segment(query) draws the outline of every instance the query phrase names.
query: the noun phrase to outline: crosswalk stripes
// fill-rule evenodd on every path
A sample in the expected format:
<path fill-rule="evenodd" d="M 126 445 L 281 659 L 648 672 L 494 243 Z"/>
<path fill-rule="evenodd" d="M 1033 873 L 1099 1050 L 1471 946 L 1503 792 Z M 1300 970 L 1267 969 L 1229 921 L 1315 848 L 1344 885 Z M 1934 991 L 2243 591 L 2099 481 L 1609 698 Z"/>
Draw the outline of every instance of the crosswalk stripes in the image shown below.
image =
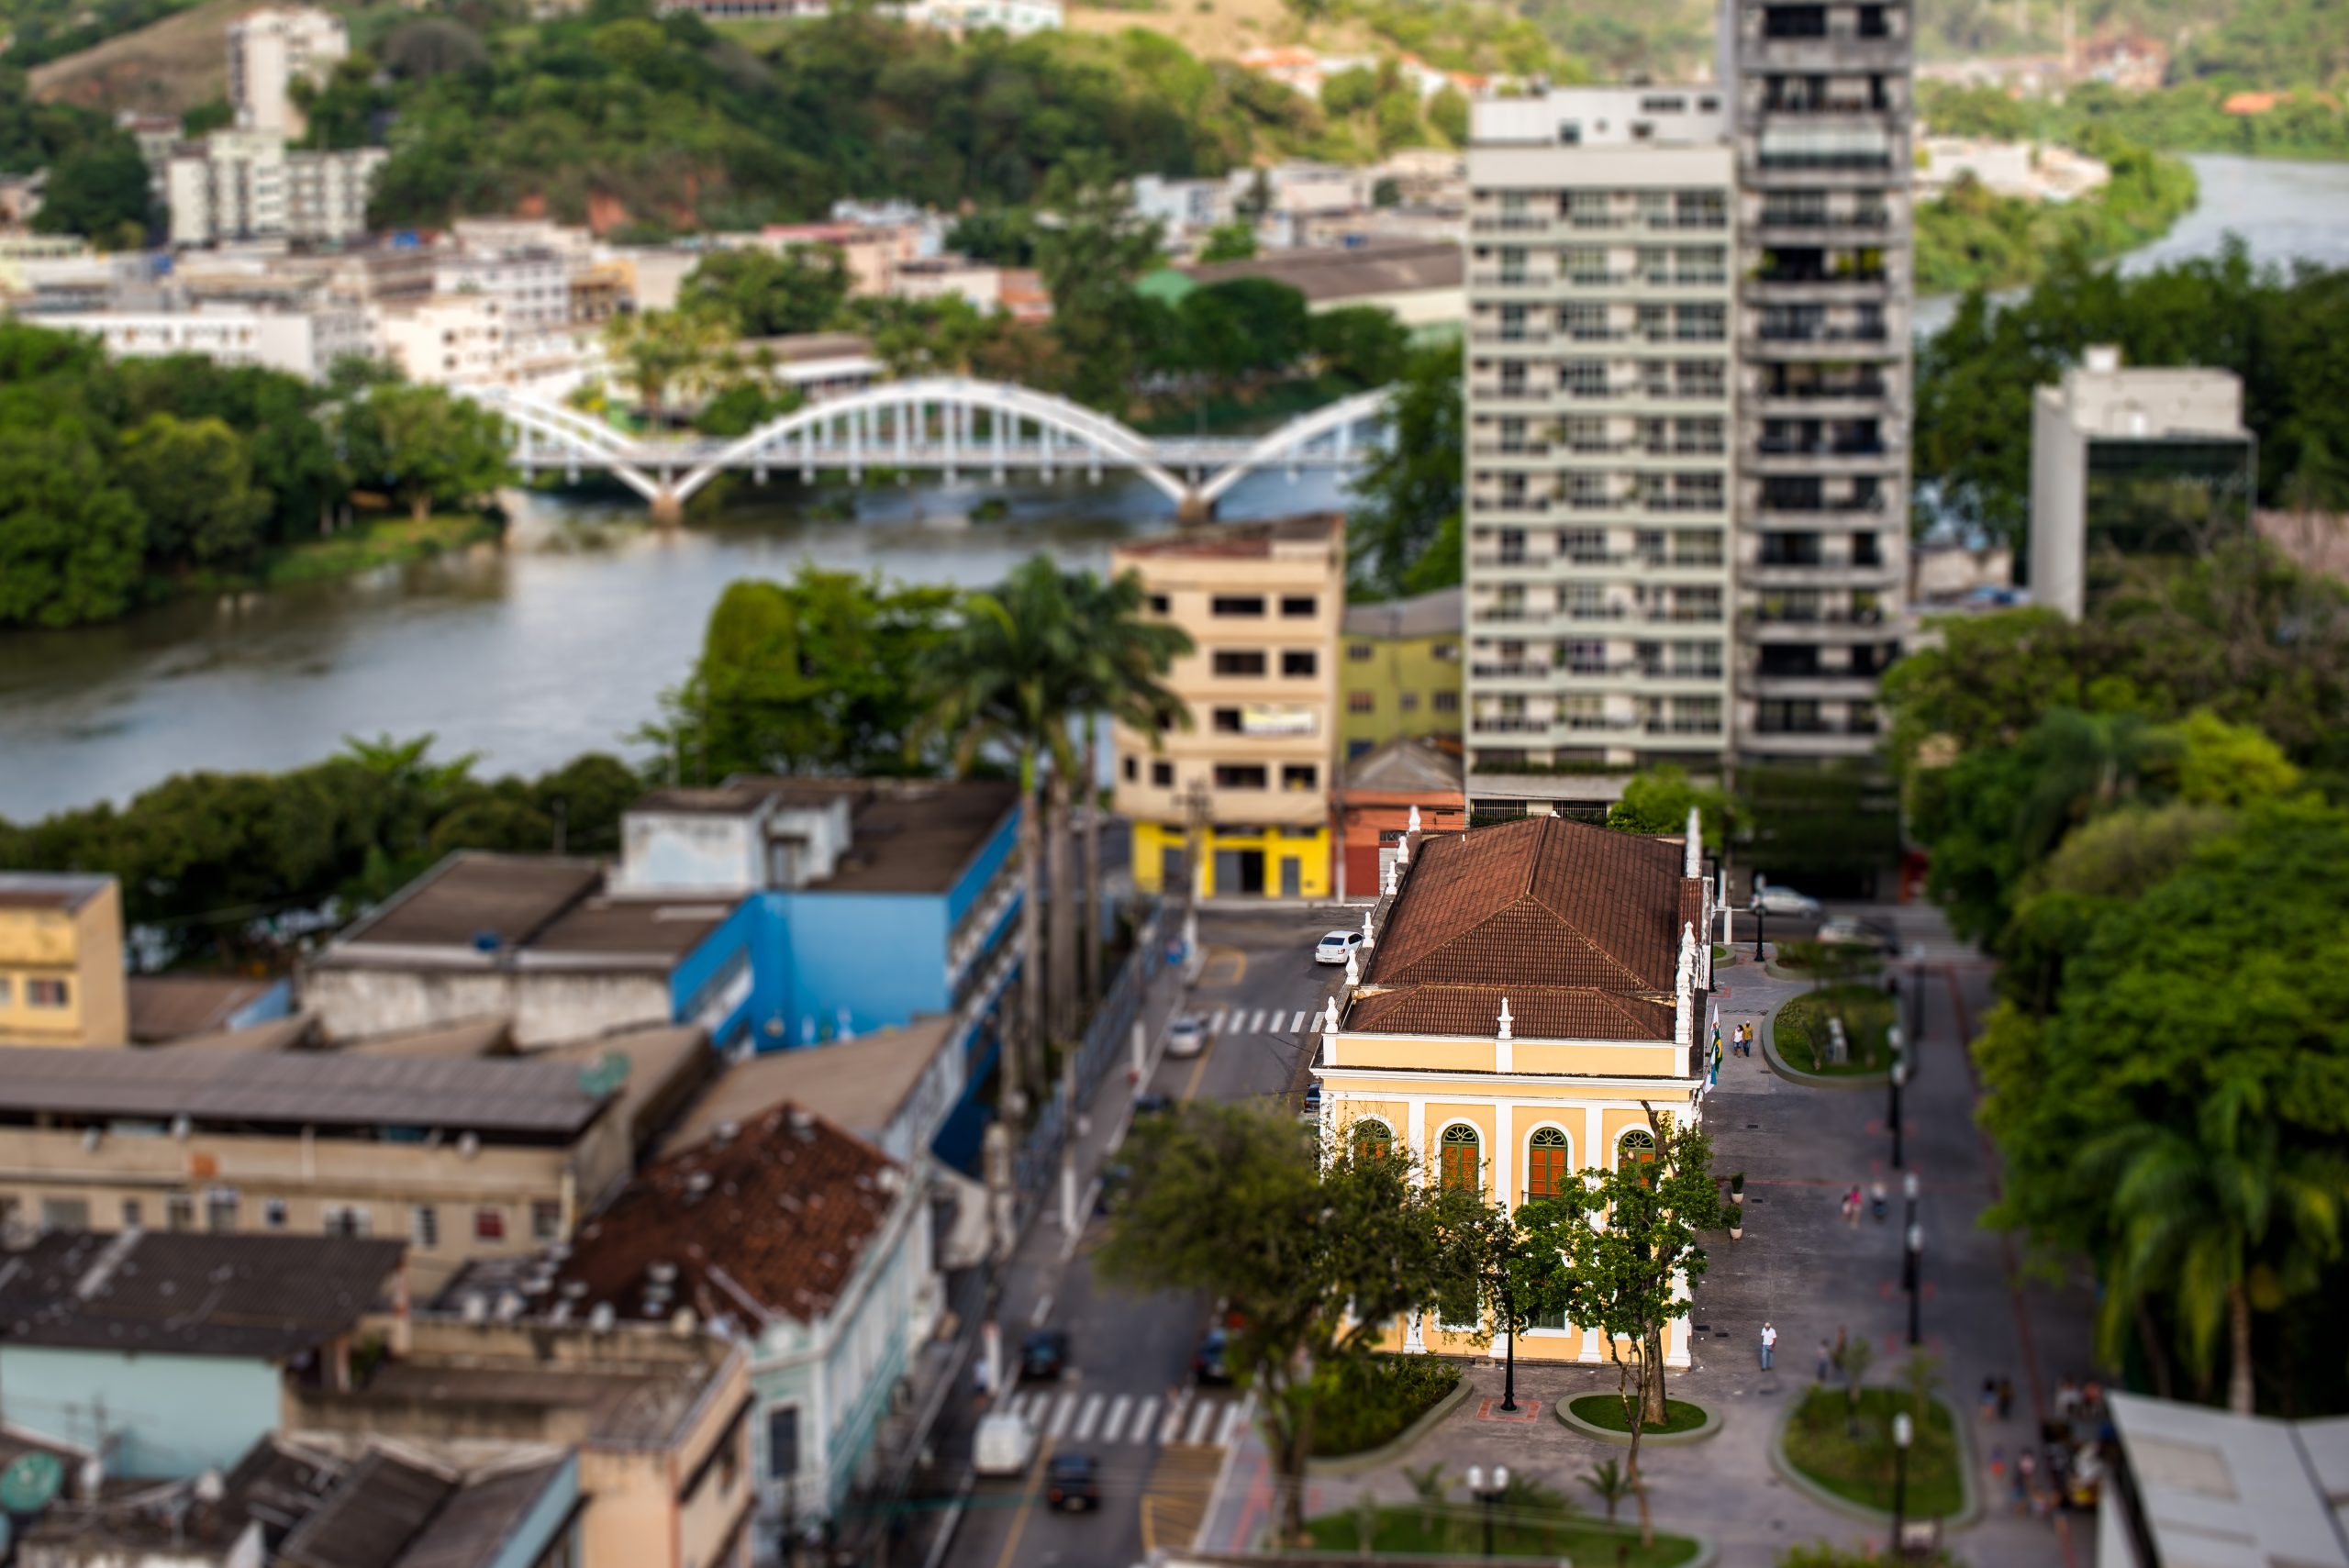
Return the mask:
<path fill-rule="evenodd" d="M 1070 1446 L 1167 1446 L 1179 1443 L 1227 1447 L 1249 1422 L 1254 1398 L 1201 1397 L 1188 1390 L 1171 1401 L 1157 1396 L 1046 1389 L 1019 1390 L 1008 1400 L 1007 1408 L 1058 1442 Z"/>
<path fill-rule="evenodd" d="M 1259 1008 L 1223 1006 L 1215 1010 L 1208 1018 L 1208 1030 L 1215 1036 L 1272 1033 L 1297 1036 L 1303 1034 L 1316 1015 L 1313 1009 Z"/>
<path fill-rule="evenodd" d="M 1289 1033 L 1299 1034 L 1304 1031 L 1307 1018 L 1309 1015 L 1308 1010 L 1301 1009 L 1297 1011 L 1289 1026 Z"/>

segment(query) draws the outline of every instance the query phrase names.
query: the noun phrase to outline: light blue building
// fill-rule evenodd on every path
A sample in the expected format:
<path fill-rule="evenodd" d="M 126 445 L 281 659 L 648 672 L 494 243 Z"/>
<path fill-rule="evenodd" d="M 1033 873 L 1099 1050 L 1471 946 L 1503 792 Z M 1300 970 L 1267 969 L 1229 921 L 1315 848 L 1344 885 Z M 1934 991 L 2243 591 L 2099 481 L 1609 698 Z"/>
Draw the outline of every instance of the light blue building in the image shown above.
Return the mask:
<path fill-rule="evenodd" d="M 283 1377 L 336 1386 L 348 1381 L 350 1354 L 362 1317 L 401 1291 L 403 1243 L 334 1237 L 128 1230 L 117 1234 L 54 1230 L 8 1256 L 0 1270 L 0 1420 L 16 1429 L 95 1453 L 111 1475 L 172 1480 L 229 1468 L 280 1421 Z"/>

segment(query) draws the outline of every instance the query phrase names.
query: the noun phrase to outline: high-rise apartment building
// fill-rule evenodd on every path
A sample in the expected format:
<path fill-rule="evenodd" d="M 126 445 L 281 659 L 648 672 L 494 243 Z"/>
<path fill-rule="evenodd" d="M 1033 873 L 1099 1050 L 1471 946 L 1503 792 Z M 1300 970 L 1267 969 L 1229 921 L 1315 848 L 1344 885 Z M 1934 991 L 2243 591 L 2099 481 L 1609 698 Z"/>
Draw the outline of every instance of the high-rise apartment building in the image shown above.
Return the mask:
<path fill-rule="evenodd" d="M 1909 506 L 1910 11 L 1907 3 L 1724 0 L 1719 86 L 1574 89 L 1476 105 L 1471 145 L 1466 553 L 1470 784 L 1486 795 L 1604 799 L 1611 786 L 1572 783 L 1575 767 L 1862 757 L 1875 747 L 1876 683 L 1897 651 Z"/>
<path fill-rule="evenodd" d="M 1877 679 L 1897 651 L 1909 506 L 1911 62 L 1913 9 L 1905 0 L 1834 0 L 1828 4 L 1723 0 L 1720 79 L 1731 95 L 1740 190 L 1737 473 L 1738 742 L 1741 754 L 1759 761 L 1862 756 L 1876 745 Z"/>
<path fill-rule="evenodd" d="M 1724 95 L 1711 88 L 1598 88 L 1478 103 L 1469 159 L 1470 219 L 1466 562 L 1470 772 L 1575 764 L 1715 763 L 1730 744 L 1736 170 Z"/>
<path fill-rule="evenodd" d="M 228 28 L 228 96 L 239 128 L 296 140 L 306 132 L 306 118 L 290 90 L 297 79 L 322 85 L 335 64 L 349 53 L 348 34 L 341 20 L 331 13 L 304 6 L 259 8 L 241 17 Z"/>

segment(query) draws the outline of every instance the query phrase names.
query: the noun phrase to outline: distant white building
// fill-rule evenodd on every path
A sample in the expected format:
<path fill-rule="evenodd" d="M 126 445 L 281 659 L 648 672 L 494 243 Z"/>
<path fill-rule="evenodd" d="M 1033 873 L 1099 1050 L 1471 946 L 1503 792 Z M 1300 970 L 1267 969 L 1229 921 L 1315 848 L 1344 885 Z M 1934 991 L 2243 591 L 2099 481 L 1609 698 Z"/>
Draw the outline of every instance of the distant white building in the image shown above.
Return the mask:
<path fill-rule="evenodd" d="M 1064 19 L 1062 0 L 914 0 L 901 8 L 907 22 L 962 33 L 997 28 L 1016 38 L 1041 31 L 1061 29 Z"/>
<path fill-rule="evenodd" d="M 238 130 L 215 132 L 199 142 L 184 144 L 173 153 L 166 167 L 165 195 L 171 213 L 171 240 L 174 246 L 207 246 L 231 240 L 274 239 L 324 242 L 347 241 L 366 233 L 366 206 L 373 177 L 390 154 L 379 147 L 334 151 L 289 151 L 282 137 L 271 132 Z"/>
<path fill-rule="evenodd" d="M 305 118 L 290 90 L 296 80 L 322 85 L 336 64 L 349 54 L 348 34 L 341 21 L 329 12 L 301 6 L 271 7 L 249 12 L 228 28 L 228 95 L 238 128 L 284 139 L 299 139 L 306 130 Z"/>
<path fill-rule="evenodd" d="M 87 332 L 95 335 L 112 359 L 193 354 L 227 366 L 259 366 L 319 382 L 339 357 L 369 352 L 372 339 L 364 312 L 354 306 L 334 302 L 304 311 L 244 306 L 204 305 L 191 310 L 116 310 L 39 313 L 22 318 L 53 330 Z"/>

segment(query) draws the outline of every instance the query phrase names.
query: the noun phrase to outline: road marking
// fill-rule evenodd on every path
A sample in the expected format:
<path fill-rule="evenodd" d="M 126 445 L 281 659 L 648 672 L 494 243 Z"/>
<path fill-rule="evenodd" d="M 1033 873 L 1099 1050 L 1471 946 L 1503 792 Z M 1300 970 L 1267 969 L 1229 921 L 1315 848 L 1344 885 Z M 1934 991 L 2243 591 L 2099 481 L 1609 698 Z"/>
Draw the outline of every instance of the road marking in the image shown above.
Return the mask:
<path fill-rule="evenodd" d="M 1048 1430 L 1048 1437 L 1056 1441 L 1065 1435 L 1077 1404 L 1077 1396 L 1073 1394 L 1063 1394 L 1055 1406 Z"/>
<path fill-rule="evenodd" d="M 1220 1036 L 1211 1036 L 1197 1060 L 1189 1080 L 1181 1097 L 1184 1102 L 1187 1103 L 1196 1099 L 1203 1079 L 1205 1071 Z"/>
<path fill-rule="evenodd" d="M 1225 1028 L 1230 1009 L 1219 1007 L 1213 1015 L 1208 1026 L 1209 1035 L 1220 1034 Z"/>
<path fill-rule="evenodd" d="M 1130 1441 L 1146 1444 L 1151 1440 L 1152 1425 L 1159 1399 L 1158 1396 L 1145 1396 L 1137 1399 L 1132 1411 Z"/>
<path fill-rule="evenodd" d="M 1267 1010 L 1260 1008 L 1256 1010 L 1252 1017 L 1247 1033 L 1264 1033 L 1269 1021 Z"/>
<path fill-rule="evenodd" d="M 1217 1406 L 1202 1400 L 1193 1408 L 1185 1440 L 1194 1445 L 1204 1442 Z"/>
<path fill-rule="evenodd" d="M 1032 1328 L 1041 1328 L 1048 1319 L 1053 1301 L 1052 1294 L 1047 1293 L 1038 1302 L 1031 1313 L 1030 1323 Z"/>
<path fill-rule="evenodd" d="M 1305 1029 L 1306 1021 L 1309 1015 L 1308 1010 L 1298 1010 L 1292 1020 L 1288 1032 L 1295 1034 L 1302 1033 Z"/>
<path fill-rule="evenodd" d="M 1215 1440 L 1217 1445 L 1228 1448 L 1231 1445 L 1238 1431 L 1243 1428 L 1252 1414 L 1253 1399 L 1252 1395 L 1247 1398 L 1227 1406 Z"/>
<path fill-rule="evenodd" d="M 1157 1435 L 1158 1441 L 1163 1446 L 1177 1441 L 1192 1396 L 1186 1390 L 1183 1395 L 1170 1401 Z"/>
<path fill-rule="evenodd" d="M 1106 1443 L 1114 1443 L 1119 1440 L 1119 1434 L 1131 1402 L 1131 1396 L 1120 1394 L 1111 1402 L 1101 1429 L 1101 1440 Z"/>
<path fill-rule="evenodd" d="M 996 1568 L 1008 1568 L 1016 1559 L 1018 1547 L 1044 1475 L 1048 1473 L 1051 1441 L 1041 1442 L 1033 1462 L 1033 1470 L 997 1561 Z"/>
<path fill-rule="evenodd" d="M 1075 1441 L 1084 1442 L 1091 1440 L 1099 1421 L 1105 1401 L 1104 1396 L 1097 1392 L 1085 1397 L 1080 1413 L 1076 1420 L 1074 1436 Z"/>

